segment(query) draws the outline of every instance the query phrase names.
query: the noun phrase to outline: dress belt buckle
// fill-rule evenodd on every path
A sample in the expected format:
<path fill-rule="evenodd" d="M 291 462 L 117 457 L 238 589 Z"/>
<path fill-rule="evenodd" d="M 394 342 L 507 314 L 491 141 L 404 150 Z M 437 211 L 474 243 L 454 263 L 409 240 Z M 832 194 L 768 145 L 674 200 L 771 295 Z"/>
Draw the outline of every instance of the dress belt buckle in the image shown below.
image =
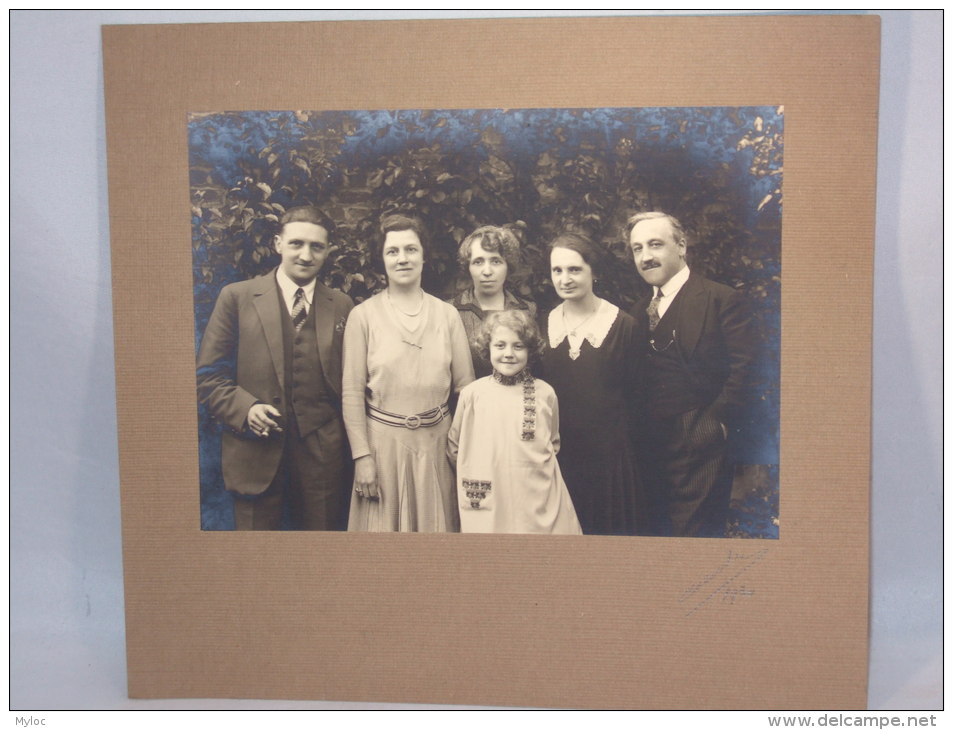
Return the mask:
<path fill-rule="evenodd" d="M 404 422 L 405 427 L 411 430 L 415 430 L 420 427 L 421 423 L 421 416 L 414 414 L 405 417 Z"/>

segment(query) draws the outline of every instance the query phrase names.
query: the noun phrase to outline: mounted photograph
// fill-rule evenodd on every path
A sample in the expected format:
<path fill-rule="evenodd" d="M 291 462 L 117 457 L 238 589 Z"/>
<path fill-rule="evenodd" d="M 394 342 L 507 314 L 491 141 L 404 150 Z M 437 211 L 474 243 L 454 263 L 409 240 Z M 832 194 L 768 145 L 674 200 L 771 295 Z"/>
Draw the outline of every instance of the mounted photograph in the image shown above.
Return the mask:
<path fill-rule="evenodd" d="M 780 343 L 783 106 L 723 107 L 204 112 L 188 114 L 202 529 L 468 532 L 777 538 L 779 534 Z"/>

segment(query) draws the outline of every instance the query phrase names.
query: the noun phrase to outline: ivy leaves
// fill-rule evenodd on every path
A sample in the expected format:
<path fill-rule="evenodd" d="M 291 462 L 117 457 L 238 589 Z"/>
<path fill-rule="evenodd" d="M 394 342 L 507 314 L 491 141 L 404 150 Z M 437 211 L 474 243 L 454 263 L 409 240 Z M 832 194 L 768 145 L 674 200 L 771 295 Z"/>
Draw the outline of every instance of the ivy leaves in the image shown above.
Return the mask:
<path fill-rule="evenodd" d="M 521 222 L 524 266 L 509 275 L 512 287 L 546 307 L 554 301 L 546 261 L 546 244 L 565 227 L 580 228 L 604 245 L 618 262 L 603 282 L 603 295 L 627 308 L 643 290 L 621 236 L 627 216 L 638 210 L 662 209 L 677 215 L 694 235 L 693 265 L 716 278 L 750 292 L 766 311 L 778 305 L 783 116 L 781 107 L 731 108 L 448 110 L 248 112 L 192 115 L 188 121 L 196 296 L 212 298 L 225 283 L 262 274 L 277 263 L 271 245 L 281 214 L 292 205 L 319 204 L 337 223 L 334 251 L 324 272 L 327 281 L 360 301 L 386 284 L 376 261 L 376 223 L 385 212 L 400 211 L 417 214 L 432 232 L 425 286 L 438 295 L 450 295 L 457 279 L 456 249 L 467 234 L 480 225 Z"/>

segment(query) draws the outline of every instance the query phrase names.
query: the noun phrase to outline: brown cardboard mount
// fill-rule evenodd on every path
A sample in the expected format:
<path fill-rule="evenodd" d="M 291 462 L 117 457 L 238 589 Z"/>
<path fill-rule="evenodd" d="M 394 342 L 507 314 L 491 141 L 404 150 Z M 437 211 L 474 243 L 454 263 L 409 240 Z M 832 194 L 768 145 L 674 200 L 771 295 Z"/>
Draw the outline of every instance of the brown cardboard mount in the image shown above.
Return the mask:
<path fill-rule="evenodd" d="M 808 16 L 468 20 L 111 26 L 103 28 L 126 607 L 129 696 L 138 698 L 219 697 L 639 709 L 864 709 L 867 678 L 872 269 L 879 58 L 878 17 Z M 223 110 L 699 106 L 783 104 L 785 117 L 782 350 L 781 538 L 767 541 L 586 537 L 204 532 L 200 529 L 186 113 Z"/>

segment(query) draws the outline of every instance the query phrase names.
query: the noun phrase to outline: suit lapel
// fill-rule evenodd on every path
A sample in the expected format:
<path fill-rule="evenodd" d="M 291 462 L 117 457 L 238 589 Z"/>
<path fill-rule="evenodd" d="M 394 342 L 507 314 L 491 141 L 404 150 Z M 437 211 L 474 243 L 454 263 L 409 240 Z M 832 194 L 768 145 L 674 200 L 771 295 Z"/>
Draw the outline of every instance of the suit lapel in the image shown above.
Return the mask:
<path fill-rule="evenodd" d="M 331 357 L 335 324 L 334 320 L 335 316 L 333 296 L 327 287 L 318 280 L 315 287 L 313 299 L 314 317 L 314 325 L 316 329 L 316 333 L 318 352 L 321 365 L 327 383 L 339 382 L 334 377 L 334 364 Z"/>
<path fill-rule="evenodd" d="M 258 314 L 280 387 L 284 390 L 284 352 L 280 304 L 276 279 L 274 271 L 256 281 L 257 285 L 253 293 L 253 303 Z"/>
<path fill-rule="evenodd" d="M 700 338 L 708 305 L 708 296 L 702 280 L 691 272 L 678 296 L 683 296 L 684 300 L 679 304 L 678 318 L 675 324 L 677 342 L 683 357 L 687 360 L 692 356 Z"/>
<path fill-rule="evenodd" d="M 648 318 L 647 309 L 653 297 L 651 294 L 638 298 L 638 300 L 630 313 L 637 321 L 644 323 L 647 328 L 648 323 Z M 650 289 L 650 291 L 654 291 L 654 289 Z"/>

